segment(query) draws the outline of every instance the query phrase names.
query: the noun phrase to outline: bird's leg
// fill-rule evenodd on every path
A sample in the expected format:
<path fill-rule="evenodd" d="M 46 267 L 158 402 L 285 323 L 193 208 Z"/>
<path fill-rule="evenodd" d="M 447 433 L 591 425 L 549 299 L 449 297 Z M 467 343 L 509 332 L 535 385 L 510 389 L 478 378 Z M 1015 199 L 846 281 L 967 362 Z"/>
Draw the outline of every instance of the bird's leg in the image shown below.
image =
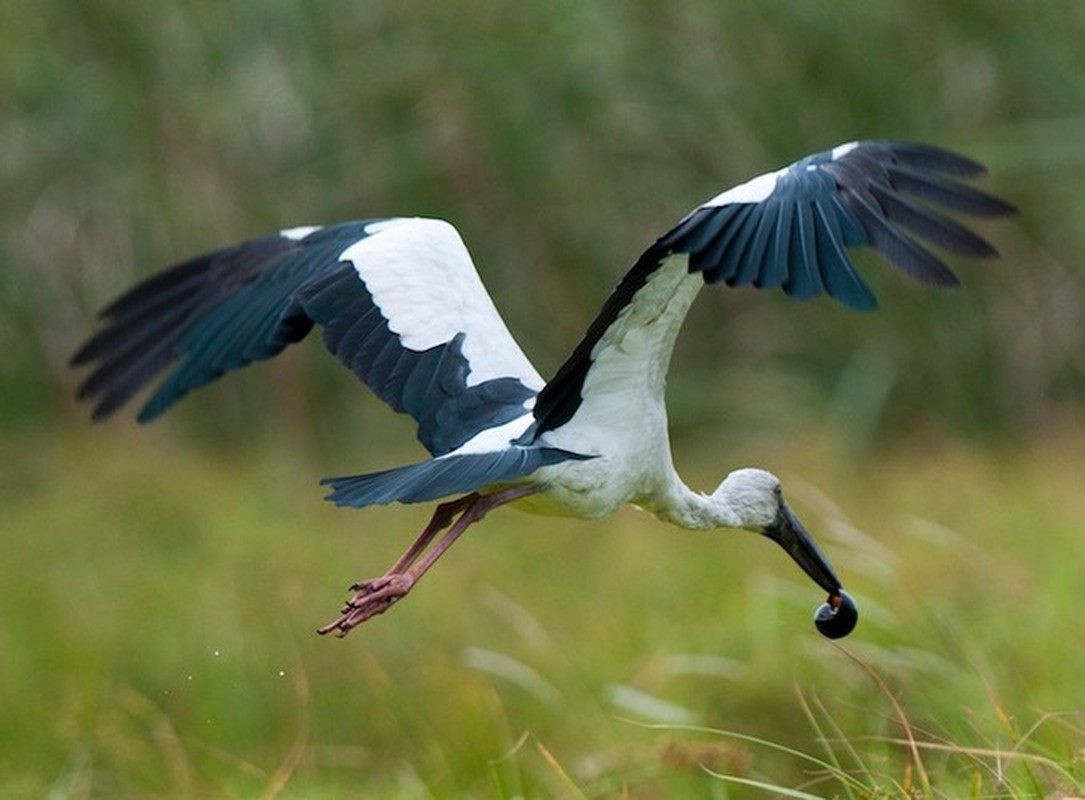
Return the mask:
<path fill-rule="evenodd" d="M 479 497 L 478 493 L 473 493 L 460 498 L 438 505 L 432 518 L 426 527 L 411 545 L 389 569 L 386 574 L 400 574 L 414 563 L 438 533 L 451 525 L 457 514 Z M 352 591 L 361 589 L 361 583 L 351 586 Z"/>
<path fill-rule="evenodd" d="M 540 487 L 531 484 L 516 486 L 489 494 L 472 493 L 456 500 L 439 505 L 430 522 L 413 543 L 383 576 L 354 584 L 351 589 L 356 593 L 346 604 L 338 618 L 317 631 L 322 635 L 331 632 L 342 638 L 354 627 L 384 612 L 408 593 L 413 586 L 470 525 L 481 519 L 492 509 L 538 491 Z M 430 548 L 430 544 L 437 534 L 446 528 L 448 532 Z"/>
<path fill-rule="evenodd" d="M 365 619 L 383 612 L 408 591 L 409 585 L 396 595 L 394 590 L 406 581 L 405 573 L 430 544 L 435 536 L 454 522 L 455 516 L 480 497 L 476 492 L 454 500 L 440 504 L 436 509 L 431 520 L 410 546 L 381 577 L 360 581 L 351 585 L 350 590 L 356 592 L 342 610 L 339 618 L 317 630 L 322 635 L 334 631 L 342 638 L 352 627 L 365 620 L 358 618 L 359 610 L 367 607 L 366 600 L 371 611 Z M 354 620 L 351 624 L 343 627 L 349 617 Z"/>

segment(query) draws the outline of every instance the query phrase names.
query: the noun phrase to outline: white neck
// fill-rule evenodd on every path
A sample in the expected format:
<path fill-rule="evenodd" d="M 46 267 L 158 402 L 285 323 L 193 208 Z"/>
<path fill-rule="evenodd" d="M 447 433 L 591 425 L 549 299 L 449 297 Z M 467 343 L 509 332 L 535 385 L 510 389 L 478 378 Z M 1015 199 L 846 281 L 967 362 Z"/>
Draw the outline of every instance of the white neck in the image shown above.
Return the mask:
<path fill-rule="evenodd" d="M 740 515 L 725 493 L 717 492 L 711 495 L 694 491 L 687 486 L 676 473 L 672 473 L 672 478 L 662 496 L 654 497 L 638 504 L 662 520 L 688 530 L 709 530 L 717 528 L 736 528 L 742 526 Z"/>
<path fill-rule="evenodd" d="M 741 528 L 763 532 L 780 514 L 781 503 L 778 478 L 763 470 L 747 468 L 731 472 L 711 495 L 690 490 L 682 481 L 674 470 L 670 470 L 663 490 L 638 503 L 661 519 L 686 529 L 705 530 L 716 528 Z"/>

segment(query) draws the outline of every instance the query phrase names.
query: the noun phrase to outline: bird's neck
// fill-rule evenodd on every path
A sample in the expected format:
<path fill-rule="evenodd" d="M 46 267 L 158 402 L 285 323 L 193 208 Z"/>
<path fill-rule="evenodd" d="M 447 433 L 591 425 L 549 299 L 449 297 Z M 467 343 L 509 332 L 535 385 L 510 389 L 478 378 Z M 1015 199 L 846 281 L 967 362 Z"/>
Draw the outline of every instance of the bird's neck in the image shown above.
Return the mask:
<path fill-rule="evenodd" d="M 709 530 L 722 527 L 733 528 L 741 526 L 739 513 L 725 498 L 718 493 L 710 495 L 692 490 L 674 473 L 667 487 L 658 496 L 639 504 L 660 519 L 685 529 L 694 530 Z"/>

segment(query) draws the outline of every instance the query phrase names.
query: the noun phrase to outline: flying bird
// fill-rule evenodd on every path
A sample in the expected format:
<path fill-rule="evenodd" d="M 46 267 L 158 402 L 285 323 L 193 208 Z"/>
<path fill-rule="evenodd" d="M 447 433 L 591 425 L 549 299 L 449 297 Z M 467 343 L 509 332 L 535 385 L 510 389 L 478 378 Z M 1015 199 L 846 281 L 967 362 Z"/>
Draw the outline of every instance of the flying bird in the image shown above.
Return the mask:
<path fill-rule="evenodd" d="M 395 411 L 411 415 L 430 459 L 377 472 L 325 479 L 329 500 L 343 507 L 442 501 L 416 540 L 382 576 L 357 583 L 339 617 L 318 630 L 342 636 L 399 601 L 468 527 L 499 506 L 584 518 L 601 518 L 630 503 L 686 530 L 745 529 L 775 540 L 829 597 L 816 613 L 819 630 L 834 638 L 851 632 L 858 612 L 826 557 L 784 500 L 779 479 L 763 469 L 733 470 L 710 494 L 689 489 L 673 467 L 663 389 L 675 340 L 692 302 L 705 284 L 776 289 L 801 300 L 824 294 L 853 309 L 872 310 L 876 300 L 849 258 L 848 248 L 867 245 L 908 276 L 935 287 L 958 287 L 957 277 L 927 246 L 961 257 L 984 259 L 998 255 L 990 244 L 945 214 L 998 217 L 1015 213 L 1012 205 L 961 182 L 986 173 L 980 163 L 941 148 L 908 142 L 860 141 L 836 146 L 722 192 L 696 208 L 642 252 L 618 284 L 564 364 L 545 381 L 514 340 L 486 291 L 459 234 L 447 221 L 419 218 L 386 218 L 290 228 L 187 260 L 140 283 L 103 309 L 101 328 L 74 354 L 72 364 L 93 367 L 77 393 L 101 420 L 116 411 L 162 372 L 167 373 L 138 412 L 139 422 L 151 421 L 193 390 L 249 363 L 270 358 L 320 325 L 326 348 Z"/>

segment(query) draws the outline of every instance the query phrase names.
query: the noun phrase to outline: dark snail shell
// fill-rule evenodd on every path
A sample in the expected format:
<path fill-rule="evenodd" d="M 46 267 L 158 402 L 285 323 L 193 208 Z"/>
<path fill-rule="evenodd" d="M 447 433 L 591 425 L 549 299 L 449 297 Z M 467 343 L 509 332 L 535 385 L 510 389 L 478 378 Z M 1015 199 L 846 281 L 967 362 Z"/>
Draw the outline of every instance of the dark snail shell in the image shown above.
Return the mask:
<path fill-rule="evenodd" d="M 836 594 L 830 595 L 827 601 L 817 608 L 814 617 L 815 625 L 820 633 L 830 639 L 838 639 L 847 636 L 856 626 L 858 619 L 858 610 L 854 601 L 845 591 L 841 590 Z"/>

